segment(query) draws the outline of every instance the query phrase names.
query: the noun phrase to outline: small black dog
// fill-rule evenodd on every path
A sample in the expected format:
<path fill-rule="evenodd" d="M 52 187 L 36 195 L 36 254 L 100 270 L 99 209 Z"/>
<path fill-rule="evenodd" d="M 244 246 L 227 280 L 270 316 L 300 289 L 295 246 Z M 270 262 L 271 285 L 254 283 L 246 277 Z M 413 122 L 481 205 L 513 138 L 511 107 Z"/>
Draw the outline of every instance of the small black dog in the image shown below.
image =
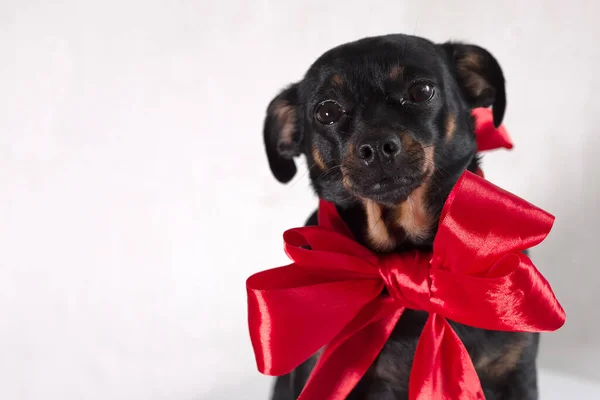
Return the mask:
<path fill-rule="evenodd" d="M 442 206 L 459 177 L 465 170 L 475 171 L 479 165 L 471 109 L 477 107 L 492 107 L 495 125 L 501 124 L 506 106 L 504 79 L 500 65 L 489 52 L 477 46 L 450 42 L 439 45 L 418 37 L 402 35 L 390 35 L 363 39 L 337 47 L 325 53 L 310 67 L 304 79 L 281 92 L 269 105 L 264 130 L 264 140 L 271 170 L 279 182 L 288 182 L 297 171 L 293 158 L 302 154 L 307 157 L 312 185 L 319 197 L 336 204 L 341 215 L 361 243 L 378 252 L 398 252 L 414 249 L 431 250 Z M 537 381 L 536 360 L 539 338 L 537 334 L 486 331 L 453 323 L 453 327 L 465 345 L 474 363 L 487 399 L 537 400 Z M 412 361 L 418 339 L 427 317 L 426 312 L 406 311 L 378 358 L 351 394 L 349 399 L 406 399 Z M 273 400 L 297 399 L 316 360 L 316 355 L 287 376 L 277 378 Z M 316 213 L 306 223 L 316 225 Z"/>

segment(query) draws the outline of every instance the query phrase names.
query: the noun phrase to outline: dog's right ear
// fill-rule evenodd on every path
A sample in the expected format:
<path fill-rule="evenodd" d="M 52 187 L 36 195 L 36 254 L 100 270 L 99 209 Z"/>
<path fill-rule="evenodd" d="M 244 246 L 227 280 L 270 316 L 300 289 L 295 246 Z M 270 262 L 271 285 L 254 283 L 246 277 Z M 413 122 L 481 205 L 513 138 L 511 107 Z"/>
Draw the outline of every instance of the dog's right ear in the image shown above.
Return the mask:
<path fill-rule="evenodd" d="M 494 124 L 497 128 L 502 122 L 506 107 L 506 103 L 505 82 L 502 70 L 497 60 L 486 50 L 478 46 L 454 42 L 447 42 L 441 45 L 455 67 L 457 80 L 467 101 L 472 108 L 479 107 L 492 107 Z"/>
<path fill-rule="evenodd" d="M 303 135 L 300 119 L 298 96 L 298 84 L 293 84 L 281 92 L 276 98 L 272 100 L 268 107 L 263 129 L 265 147 L 271 171 L 278 181 L 285 183 L 289 182 L 293 178 L 297 171 L 293 158 L 301 154 L 301 146 Z"/>

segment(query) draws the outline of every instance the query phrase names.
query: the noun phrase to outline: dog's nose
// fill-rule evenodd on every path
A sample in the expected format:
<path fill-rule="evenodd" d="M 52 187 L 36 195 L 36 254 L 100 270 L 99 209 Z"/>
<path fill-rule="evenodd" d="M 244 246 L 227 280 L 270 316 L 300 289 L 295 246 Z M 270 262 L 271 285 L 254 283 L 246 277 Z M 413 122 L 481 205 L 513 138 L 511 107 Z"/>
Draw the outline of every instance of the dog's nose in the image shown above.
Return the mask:
<path fill-rule="evenodd" d="M 392 135 L 377 139 L 367 139 L 358 145 L 358 157 L 367 164 L 371 164 L 378 156 L 381 161 L 388 162 L 392 161 L 401 151 L 401 143 L 400 138 L 396 135 Z"/>

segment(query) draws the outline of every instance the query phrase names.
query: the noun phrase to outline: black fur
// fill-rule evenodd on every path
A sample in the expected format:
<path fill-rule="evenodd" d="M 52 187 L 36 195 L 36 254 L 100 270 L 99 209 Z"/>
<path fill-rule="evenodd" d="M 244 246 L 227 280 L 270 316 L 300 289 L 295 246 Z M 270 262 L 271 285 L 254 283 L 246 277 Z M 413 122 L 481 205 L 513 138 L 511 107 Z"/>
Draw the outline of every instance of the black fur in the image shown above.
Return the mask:
<path fill-rule="evenodd" d="M 500 66 L 491 54 L 480 47 L 458 43 L 435 44 L 424 39 L 402 34 L 368 38 L 334 48 L 323 55 L 311 66 L 303 79 L 284 90 L 269 106 L 265 123 L 265 145 L 272 173 L 282 182 L 288 182 L 297 171 L 292 158 L 303 153 L 309 162 L 311 183 L 318 196 L 336 204 L 342 217 L 362 243 L 368 245 L 365 197 L 379 204 L 384 212 L 389 212 L 429 179 L 426 194 L 426 211 L 433 217 L 432 229 L 421 235 L 392 233 L 396 239 L 393 248 L 384 251 L 402 251 L 413 248 L 430 250 L 440 212 L 448 194 L 464 170 L 476 171 L 479 164 L 470 110 L 475 107 L 492 107 L 496 126 L 501 123 L 506 107 L 504 80 Z M 535 334 L 486 331 L 452 323 L 474 362 L 488 400 L 537 400 L 536 360 L 539 337 Z M 404 314 L 378 358 L 349 397 L 353 399 L 406 399 L 411 365 L 416 344 L 427 317 L 425 312 L 409 310 Z M 278 378 L 273 394 L 273 400 L 291 400 L 297 398 L 315 362 L 314 356 L 288 375 Z M 337 102 L 344 111 L 343 117 L 331 125 L 321 124 L 315 114 L 320 103 L 329 100 Z M 424 81 L 433 86 L 433 98 L 423 103 L 407 103 L 409 88 Z M 398 154 L 385 159 L 380 146 L 396 134 L 405 140 Z M 378 153 L 374 163 L 356 154 L 366 143 Z M 423 175 L 429 165 L 423 155 L 426 148 L 434 149 L 430 175 Z M 520 349 L 514 362 L 507 362 L 507 355 L 516 347 Z M 415 143 L 422 153 L 407 150 L 406 143 Z M 306 223 L 316 225 L 316 213 Z"/>

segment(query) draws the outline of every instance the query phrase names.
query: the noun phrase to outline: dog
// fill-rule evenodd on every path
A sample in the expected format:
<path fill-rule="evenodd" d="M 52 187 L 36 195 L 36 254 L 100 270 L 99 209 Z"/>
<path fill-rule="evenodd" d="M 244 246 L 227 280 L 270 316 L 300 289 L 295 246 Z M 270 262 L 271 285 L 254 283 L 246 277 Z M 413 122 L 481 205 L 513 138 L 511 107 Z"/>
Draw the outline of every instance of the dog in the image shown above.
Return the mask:
<path fill-rule="evenodd" d="M 459 42 L 434 43 L 421 37 L 397 34 L 365 38 L 338 46 L 326 52 L 311 65 L 302 80 L 285 88 L 268 105 L 264 126 L 264 143 L 271 171 L 277 180 L 286 184 L 298 172 L 293 158 L 305 155 L 308 164 L 311 186 L 319 197 L 333 203 L 359 242 L 377 253 L 401 252 L 413 249 L 431 251 L 442 207 L 450 191 L 465 170 L 475 172 L 481 163 L 476 148 L 472 108 L 491 107 L 495 126 L 502 122 L 506 106 L 505 81 L 500 65 L 490 52 L 476 45 Z M 539 342 L 539 334 L 482 330 L 450 322 L 471 356 L 487 400 L 534 400 L 538 398 L 536 361 Z M 409 378 L 417 342 L 427 318 L 426 312 L 408 310 L 402 316 L 391 336 L 376 360 L 348 398 L 366 400 L 407 399 Z M 272 400 L 292 400 L 298 397 L 317 359 L 316 354 L 288 375 L 277 378 L 272 395 Z M 316 212 L 307 220 L 306 225 L 316 225 Z"/>

